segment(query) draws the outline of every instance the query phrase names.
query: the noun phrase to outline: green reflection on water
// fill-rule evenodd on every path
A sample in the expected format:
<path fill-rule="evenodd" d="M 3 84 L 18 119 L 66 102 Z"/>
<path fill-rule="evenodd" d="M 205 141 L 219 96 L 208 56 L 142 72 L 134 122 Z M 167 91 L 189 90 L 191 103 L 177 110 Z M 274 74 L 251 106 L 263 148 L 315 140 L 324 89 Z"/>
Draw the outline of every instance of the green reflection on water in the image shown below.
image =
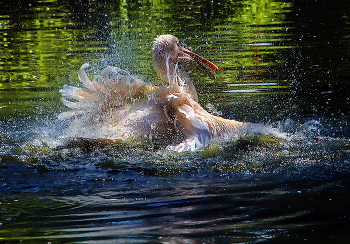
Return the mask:
<path fill-rule="evenodd" d="M 0 105 L 3 119 L 9 116 L 18 117 L 45 114 L 56 114 L 58 106 L 62 106 L 59 99 L 58 89 L 67 83 L 77 83 L 76 72 L 82 63 L 88 62 L 96 65 L 95 71 L 107 65 L 116 65 L 140 75 L 145 79 L 160 83 L 153 70 L 151 49 L 153 38 L 160 34 L 167 33 L 174 34 L 190 48 L 216 63 L 224 70 L 218 74 L 215 83 L 230 83 L 269 82 L 271 67 L 283 65 L 283 60 L 275 57 L 280 51 L 291 47 L 283 43 L 288 40 L 287 29 L 289 24 L 285 20 L 285 14 L 291 11 L 292 3 L 286 2 L 259 0 L 233 2 L 171 1 L 149 1 L 129 2 L 121 1 L 117 4 L 106 2 L 91 2 L 87 3 L 51 1 L 43 1 L 24 4 L 19 7 L 15 4 L 7 6 L 7 11 L 1 12 L 0 25 L 1 35 L 0 44 L 3 50 L 0 54 Z M 46 100 L 47 94 L 37 90 L 22 91 L 34 88 L 51 88 L 52 99 Z M 195 73 L 195 83 L 207 84 L 213 81 Z M 42 106 L 47 107 L 43 113 L 33 111 Z M 28 106 L 20 105 L 25 93 Z M 198 93 L 207 93 L 201 85 Z M 10 91 L 14 96 L 4 95 Z M 50 113 L 49 111 L 52 106 L 56 108 Z"/>
<path fill-rule="evenodd" d="M 43 197 L 32 195 L 22 194 L 21 196 L 11 195 L 0 195 L 1 206 L 0 223 L 1 227 L 0 234 L 0 242 L 3 241 L 16 241 L 28 243 L 37 243 L 38 239 L 45 239 L 48 241 L 53 239 L 45 238 L 47 234 L 52 232 L 57 228 L 44 228 L 48 225 L 53 226 L 59 224 L 61 216 L 59 216 L 59 213 L 67 209 L 75 207 L 76 204 L 69 201 L 64 201 L 57 198 L 47 197 Z M 42 212 L 50 212 L 49 216 L 42 216 Z M 58 216 L 52 217 L 55 213 Z"/>

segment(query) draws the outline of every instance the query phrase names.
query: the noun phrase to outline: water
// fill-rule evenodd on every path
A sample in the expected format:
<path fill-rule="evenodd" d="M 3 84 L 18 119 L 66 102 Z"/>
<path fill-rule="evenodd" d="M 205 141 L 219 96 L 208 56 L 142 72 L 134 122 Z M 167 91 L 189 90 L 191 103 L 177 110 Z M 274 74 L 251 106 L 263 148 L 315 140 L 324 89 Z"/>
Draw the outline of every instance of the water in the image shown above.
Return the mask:
<path fill-rule="evenodd" d="M 0 243 L 269 243 L 347 243 L 349 239 L 349 170 L 350 166 L 349 93 L 350 76 L 349 23 L 350 4 L 346 1 L 321 1 L 313 2 L 252 0 L 248 1 L 177 1 L 153 2 L 69 1 L 4 1 L 0 11 L 0 132 Z M 215 63 L 222 69 L 214 82 L 195 72 L 192 73 L 201 104 L 210 111 L 226 118 L 269 124 L 279 128 L 289 135 L 287 140 L 274 140 L 270 138 L 249 136 L 238 141 L 212 145 L 207 149 L 194 153 L 172 153 L 159 149 L 156 144 L 132 139 L 124 143 L 102 146 L 77 142 L 66 145 L 61 138 L 65 124 L 55 119 L 65 109 L 60 100 L 59 90 L 65 84 L 78 85 L 77 71 L 82 64 L 88 62 L 91 66 L 90 75 L 96 74 L 107 65 L 119 66 L 147 81 L 160 84 L 153 70 L 151 48 L 153 39 L 164 32 L 176 35 L 185 46 Z"/>

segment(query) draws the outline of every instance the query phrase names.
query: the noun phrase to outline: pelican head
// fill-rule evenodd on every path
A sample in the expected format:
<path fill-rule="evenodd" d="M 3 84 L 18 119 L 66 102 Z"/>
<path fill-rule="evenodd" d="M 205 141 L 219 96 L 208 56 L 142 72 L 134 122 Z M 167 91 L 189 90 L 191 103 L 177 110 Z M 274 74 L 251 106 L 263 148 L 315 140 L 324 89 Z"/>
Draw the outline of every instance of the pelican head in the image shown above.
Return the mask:
<path fill-rule="evenodd" d="M 155 68 L 159 77 L 170 85 L 172 81 L 169 81 L 169 73 L 173 76 L 177 65 L 182 66 L 188 66 L 193 67 L 201 72 L 205 74 L 212 79 L 216 79 L 215 78 L 210 69 L 219 71 L 218 67 L 209 61 L 194 53 L 181 46 L 179 40 L 175 36 L 171 35 L 160 35 L 155 39 L 153 47 L 154 62 Z M 186 72 L 180 68 L 179 73 L 180 78 L 184 81 L 185 86 L 192 95 L 195 100 L 197 100 L 197 97 L 195 89 L 191 80 Z M 211 69 L 206 68 L 204 65 L 208 66 Z"/>

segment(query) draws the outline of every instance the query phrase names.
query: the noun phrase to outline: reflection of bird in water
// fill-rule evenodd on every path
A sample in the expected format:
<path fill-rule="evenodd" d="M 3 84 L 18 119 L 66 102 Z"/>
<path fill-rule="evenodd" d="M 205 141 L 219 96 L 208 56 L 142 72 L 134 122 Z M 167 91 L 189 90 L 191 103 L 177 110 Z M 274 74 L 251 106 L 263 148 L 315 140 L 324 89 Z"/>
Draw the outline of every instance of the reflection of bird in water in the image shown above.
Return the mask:
<path fill-rule="evenodd" d="M 84 63 L 79 72 L 79 79 L 85 88 L 79 88 L 65 85 L 61 91 L 64 104 L 73 110 L 61 114 L 60 118 L 74 117 L 66 133 L 71 137 L 76 138 L 124 140 L 132 136 L 158 140 L 170 149 L 177 151 L 193 151 L 199 148 L 206 147 L 211 139 L 227 139 L 236 136 L 239 132 L 255 130 L 262 125 L 240 122 L 221 118 L 210 114 L 199 105 L 196 90 L 189 76 L 182 67 L 191 66 L 214 79 L 216 78 L 205 65 L 214 70 L 218 71 L 217 67 L 207 60 L 189 51 L 181 46 L 177 38 L 171 35 L 161 35 L 155 39 L 153 49 L 155 69 L 162 80 L 169 84 L 165 86 L 154 86 L 144 82 L 132 76 L 127 72 L 115 67 L 107 67 L 91 82 L 87 76 L 85 70 L 89 65 Z"/>

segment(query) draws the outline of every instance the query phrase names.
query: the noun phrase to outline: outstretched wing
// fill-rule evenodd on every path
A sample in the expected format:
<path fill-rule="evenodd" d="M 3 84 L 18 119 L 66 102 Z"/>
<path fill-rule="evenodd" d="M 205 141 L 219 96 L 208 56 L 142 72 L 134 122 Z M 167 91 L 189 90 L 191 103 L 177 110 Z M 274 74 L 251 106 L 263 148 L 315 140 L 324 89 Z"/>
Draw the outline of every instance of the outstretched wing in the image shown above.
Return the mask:
<path fill-rule="evenodd" d="M 84 63 L 79 70 L 78 77 L 83 87 L 76 87 L 65 85 L 60 91 L 63 97 L 62 100 L 63 104 L 72 110 L 60 114 L 58 118 L 63 119 L 82 114 L 94 116 L 107 113 L 111 110 L 119 108 L 127 104 L 131 104 L 138 100 L 146 98 L 147 94 L 155 89 L 155 87 L 151 86 L 139 79 L 131 75 L 127 72 L 116 67 L 107 67 L 91 81 L 88 77 L 85 70 L 89 65 Z"/>

